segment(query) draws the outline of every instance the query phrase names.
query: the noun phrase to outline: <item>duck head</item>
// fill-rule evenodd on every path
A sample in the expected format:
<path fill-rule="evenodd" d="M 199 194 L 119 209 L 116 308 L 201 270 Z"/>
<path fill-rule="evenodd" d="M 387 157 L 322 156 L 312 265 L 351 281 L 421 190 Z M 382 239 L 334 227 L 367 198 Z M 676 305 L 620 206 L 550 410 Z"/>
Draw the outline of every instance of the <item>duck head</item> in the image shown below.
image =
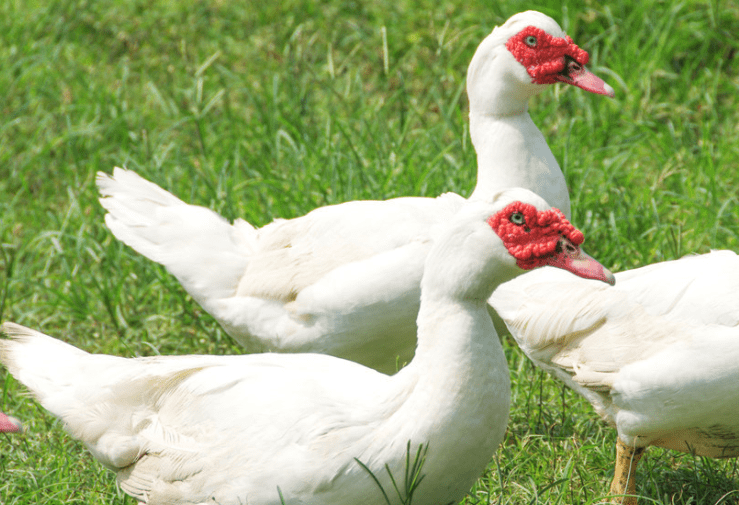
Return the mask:
<path fill-rule="evenodd" d="M 589 92 L 614 97 L 614 89 L 585 68 L 590 58 L 588 53 L 577 46 L 552 18 L 536 11 L 526 11 L 513 16 L 487 36 L 478 47 L 468 69 L 467 88 L 471 109 L 480 108 L 507 114 L 510 107 L 514 113 L 523 106 L 524 111 L 529 97 L 541 92 L 548 85 L 561 82 L 579 87 Z"/>
<path fill-rule="evenodd" d="M 530 270 L 544 266 L 551 266 L 568 271 L 580 277 L 615 284 L 615 279 L 612 273 L 580 248 L 584 238 L 583 234 L 569 222 L 558 209 L 550 207 L 541 197 L 526 189 L 514 188 L 498 192 L 491 202 L 469 201 L 455 216 L 447 228 L 434 242 L 424 270 L 424 292 L 448 293 L 459 298 L 486 300 L 498 285 Z"/>

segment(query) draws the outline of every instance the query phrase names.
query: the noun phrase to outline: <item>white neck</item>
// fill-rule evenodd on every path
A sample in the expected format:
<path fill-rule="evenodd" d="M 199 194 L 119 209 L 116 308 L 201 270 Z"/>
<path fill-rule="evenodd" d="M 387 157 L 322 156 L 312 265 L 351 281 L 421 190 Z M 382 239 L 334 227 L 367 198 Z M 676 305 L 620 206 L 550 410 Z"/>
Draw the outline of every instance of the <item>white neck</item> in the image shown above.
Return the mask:
<path fill-rule="evenodd" d="M 503 350 L 486 307 L 485 300 L 461 301 L 422 298 L 419 314 L 418 345 L 414 360 L 394 377 L 412 390 L 403 405 L 393 416 L 399 423 L 390 422 L 388 427 L 397 444 L 404 446 L 410 439 L 414 448 L 420 443 L 429 444 L 429 450 L 423 472 L 432 479 L 419 488 L 419 501 L 425 503 L 444 498 L 443 490 L 461 486 L 467 490 L 475 479 L 462 483 L 486 464 L 503 438 L 509 414 L 510 394 L 509 374 Z M 457 462 L 453 470 L 449 470 L 449 461 Z"/>
<path fill-rule="evenodd" d="M 562 210 L 566 217 L 570 218 L 570 202 L 565 178 L 555 158 L 541 132 L 533 122 L 525 107 L 517 114 L 503 116 L 470 112 L 470 130 L 471 138 L 477 154 L 478 172 L 476 187 L 470 198 L 490 201 L 493 195 L 502 189 L 516 187 L 523 187 L 540 195 L 551 205 Z"/>
<path fill-rule="evenodd" d="M 466 300 L 432 299 L 427 296 L 422 298 L 418 319 L 418 330 L 419 338 L 414 358 L 409 366 L 428 373 L 428 377 L 421 378 L 429 383 L 441 382 L 447 391 L 451 377 L 483 377 L 500 374 L 498 370 L 491 369 L 488 365 L 498 360 L 498 355 L 502 356 L 502 349 L 487 309 L 487 302 L 483 300 Z M 507 366 L 505 370 L 507 376 Z"/>

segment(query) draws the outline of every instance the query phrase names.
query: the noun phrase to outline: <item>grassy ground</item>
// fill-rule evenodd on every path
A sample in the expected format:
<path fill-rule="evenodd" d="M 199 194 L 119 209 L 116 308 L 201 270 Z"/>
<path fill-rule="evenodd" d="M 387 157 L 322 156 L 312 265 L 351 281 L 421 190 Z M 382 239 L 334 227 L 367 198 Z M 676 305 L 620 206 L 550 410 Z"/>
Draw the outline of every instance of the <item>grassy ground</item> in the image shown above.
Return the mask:
<path fill-rule="evenodd" d="M 200 2 L 84 0 L 6 0 L 0 8 L 0 317 L 43 330 L 90 351 L 130 356 L 163 353 L 239 353 L 239 349 L 166 272 L 115 241 L 104 226 L 94 184 L 94 172 L 124 164 L 190 202 L 211 207 L 230 219 L 239 216 L 261 226 L 276 217 L 297 217 L 318 206 L 354 199 L 383 199 L 403 195 L 435 195 L 448 190 L 468 195 L 474 183 L 475 157 L 469 140 L 464 75 L 475 47 L 492 28 L 517 11 L 535 7 L 554 17 L 591 56 L 591 68 L 617 89 L 613 101 L 569 87 L 554 87 L 532 102 L 532 113 L 565 171 L 573 197 L 573 221 L 586 233 L 587 250 L 615 271 L 719 247 L 739 250 L 739 7 L 735 1 L 616 0 L 609 2 L 514 1 L 481 3 L 416 1 L 338 2 Z M 507 347 L 514 389 L 509 436 L 464 503 L 581 504 L 603 501 L 612 472 L 615 434 L 601 423 L 582 399 L 533 367 L 511 344 Z M 25 420 L 27 435 L 0 437 L 0 504 L 133 504 L 116 487 L 113 479 L 2 371 L 0 408 Z M 637 483 L 645 504 L 710 504 L 737 502 L 739 483 L 735 460 L 718 461 L 651 449 L 642 464 Z"/>

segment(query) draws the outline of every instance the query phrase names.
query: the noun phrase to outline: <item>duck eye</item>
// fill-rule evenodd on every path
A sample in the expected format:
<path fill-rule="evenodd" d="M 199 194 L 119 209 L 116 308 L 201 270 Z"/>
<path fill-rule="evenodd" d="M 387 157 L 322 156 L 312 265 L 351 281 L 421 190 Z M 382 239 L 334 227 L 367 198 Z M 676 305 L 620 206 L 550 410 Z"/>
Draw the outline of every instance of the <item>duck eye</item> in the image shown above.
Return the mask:
<path fill-rule="evenodd" d="M 525 44 L 532 48 L 536 46 L 537 44 L 537 38 L 532 35 L 528 35 L 524 40 Z"/>
<path fill-rule="evenodd" d="M 515 213 L 511 214 L 509 218 L 510 222 L 516 225 L 524 225 L 525 223 L 525 219 L 524 215 L 520 212 L 513 212 Z"/>

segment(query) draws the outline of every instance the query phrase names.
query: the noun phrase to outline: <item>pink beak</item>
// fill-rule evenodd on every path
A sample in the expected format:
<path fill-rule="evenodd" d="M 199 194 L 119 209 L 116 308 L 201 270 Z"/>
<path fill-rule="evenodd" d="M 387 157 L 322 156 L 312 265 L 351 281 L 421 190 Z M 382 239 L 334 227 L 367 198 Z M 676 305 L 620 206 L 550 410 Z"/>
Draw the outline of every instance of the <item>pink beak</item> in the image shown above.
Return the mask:
<path fill-rule="evenodd" d="M 560 251 L 555 255 L 546 260 L 544 264 L 563 269 L 583 278 L 597 280 L 605 282 L 611 285 L 615 285 L 615 277 L 611 272 L 596 260 L 588 255 L 577 246 L 573 245 L 567 238 L 560 238 L 559 247 Z"/>
<path fill-rule="evenodd" d="M 556 79 L 561 82 L 573 85 L 592 93 L 605 95 L 611 97 L 616 96 L 613 88 L 583 66 L 573 59 L 566 57 L 567 61 L 566 72 L 557 75 Z"/>
<path fill-rule="evenodd" d="M 22 432 L 22 426 L 20 422 L 16 419 L 12 417 L 6 415 L 0 411 L 0 432 Z"/>

